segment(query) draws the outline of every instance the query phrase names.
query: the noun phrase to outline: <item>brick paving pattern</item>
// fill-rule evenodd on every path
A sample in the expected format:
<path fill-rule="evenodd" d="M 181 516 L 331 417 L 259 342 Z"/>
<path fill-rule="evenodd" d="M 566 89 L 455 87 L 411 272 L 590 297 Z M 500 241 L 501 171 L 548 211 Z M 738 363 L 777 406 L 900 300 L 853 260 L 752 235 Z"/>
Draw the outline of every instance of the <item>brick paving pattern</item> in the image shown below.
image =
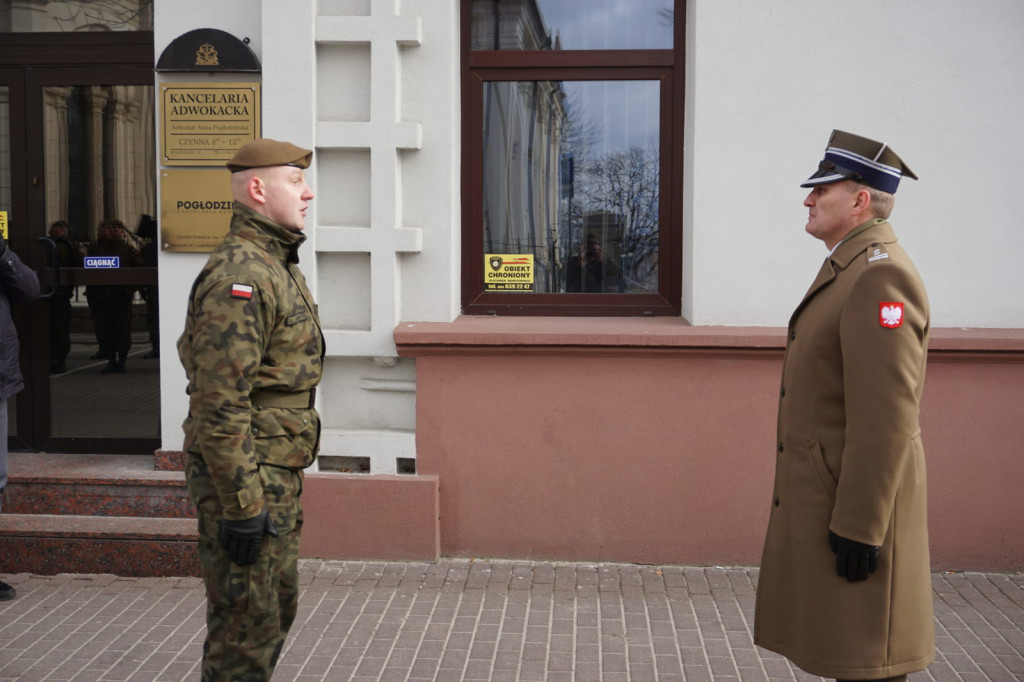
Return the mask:
<path fill-rule="evenodd" d="M 300 565 L 303 588 L 300 609 L 274 680 L 302 682 L 356 680 L 501 680 L 718 681 L 820 680 L 791 667 L 785 659 L 753 646 L 751 632 L 757 569 L 504 561 L 445 560 L 432 564 L 303 560 Z M 194 578 L 124 578 L 108 575 L 61 575 L 49 577 L 18 574 L 0 576 L 19 590 L 18 599 L 0 603 L 0 680 L 97 682 L 197 680 L 204 631 L 205 604 L 201 582 Z M 939 658 L 926 672 L 910 675 L 911 682 L 1007 682 L 1024 678 L 1024 574 L 936 573 L 933 577 Z"/>

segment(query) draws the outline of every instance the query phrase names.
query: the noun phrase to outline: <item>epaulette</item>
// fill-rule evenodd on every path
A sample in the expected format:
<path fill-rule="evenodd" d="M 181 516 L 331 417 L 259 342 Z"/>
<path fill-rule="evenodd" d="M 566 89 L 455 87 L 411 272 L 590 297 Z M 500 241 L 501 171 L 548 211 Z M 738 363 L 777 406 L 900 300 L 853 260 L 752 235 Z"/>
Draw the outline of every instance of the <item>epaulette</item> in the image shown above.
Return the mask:
<path fill-rule="evenodd" d="M 882 260 L 885 260 L 889 259 L 889 255 L 884 245 L 880 243 L 873 243 L 866 251 L 868 264 Z"/>

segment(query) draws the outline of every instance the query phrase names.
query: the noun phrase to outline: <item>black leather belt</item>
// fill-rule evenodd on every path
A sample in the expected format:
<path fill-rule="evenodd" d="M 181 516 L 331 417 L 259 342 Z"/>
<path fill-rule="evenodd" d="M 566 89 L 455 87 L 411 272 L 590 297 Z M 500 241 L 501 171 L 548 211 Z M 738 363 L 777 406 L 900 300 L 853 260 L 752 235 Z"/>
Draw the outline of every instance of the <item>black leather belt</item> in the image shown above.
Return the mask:
<path fill-rule="evenodd" d="M 251 401 L 256 407 L 269 408 L 312 409 L 315 402 L 316 388 L 307 391 L 295 392 L 259 389 L 251 394 Z"/>

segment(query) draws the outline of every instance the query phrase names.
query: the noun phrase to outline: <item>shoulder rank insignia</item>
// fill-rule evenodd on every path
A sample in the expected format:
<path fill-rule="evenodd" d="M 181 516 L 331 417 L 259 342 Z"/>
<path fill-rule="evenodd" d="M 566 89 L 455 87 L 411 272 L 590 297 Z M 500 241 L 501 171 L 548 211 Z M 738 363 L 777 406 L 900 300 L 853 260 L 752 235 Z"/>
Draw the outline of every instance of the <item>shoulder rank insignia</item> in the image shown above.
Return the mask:
<path fill-rule="evenodd" d="M 889 255 L 885 247 L 880 244 L 873 244 L 868 248 L 867 255 L 867 262 L 870 263 L 880 260 L 888 259 Z"/>
<path fill-rule="evenodd" d="M 888 328 L 897 328 L 902 325 L 904 318 L 904 304 L 901 302 L 880 302 L 879 307 L 879 322 L 881 326 Z"/>
<path fill-rule="evenodd" d="M 236 298 L 250 300 L 252 299 L 254 288 L 253 286 L 239 283 L 233 283 L 231 289 L 231 297 Z"/>

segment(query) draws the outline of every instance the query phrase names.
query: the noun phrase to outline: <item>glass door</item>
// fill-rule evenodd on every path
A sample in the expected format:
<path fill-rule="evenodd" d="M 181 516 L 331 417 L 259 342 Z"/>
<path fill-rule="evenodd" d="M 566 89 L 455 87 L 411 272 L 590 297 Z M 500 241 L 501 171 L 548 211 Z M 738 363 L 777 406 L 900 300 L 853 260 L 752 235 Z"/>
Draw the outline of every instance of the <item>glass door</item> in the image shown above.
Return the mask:
<path fill-rule="evenodd" d="M 9 119 L 23 118 L 23 154 L 0 151 L 14 180 L 9 221 L 12 247 L 40 276 L 44 298 L 16 311 L 27 388 L 11 402 L 12 447 L 60 452 L 151 453 L 159 447 L 160 366 L 158 338 L 156 196 L 153 74 L 151 68 L 113 67 L 74 68 L 41 66 L 22 70 L 21 97 L 8 97 Z M 20 200 L 25 208 L 14 211 Z"/>

